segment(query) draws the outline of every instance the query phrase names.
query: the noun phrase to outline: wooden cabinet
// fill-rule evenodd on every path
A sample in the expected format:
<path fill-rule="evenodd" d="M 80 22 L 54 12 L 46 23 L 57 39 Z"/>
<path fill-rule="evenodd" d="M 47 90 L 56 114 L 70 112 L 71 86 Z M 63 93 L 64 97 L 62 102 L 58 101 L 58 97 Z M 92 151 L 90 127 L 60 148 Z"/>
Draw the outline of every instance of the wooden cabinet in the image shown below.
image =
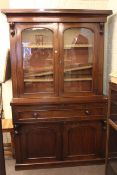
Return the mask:
<path fill-rule="evenodd" d="M 113 12 L 109 10 L 43 10 L 15 10 L 3 10 L 7 17 L 10 27 L 11 55 L 12 78 L 13 90 L 13 99 L 11 103 L 12 107 L 14 126 L 15 130 L 16 160 L 16 169 L 43 166 L 80 164 L 105 160 L 104 159 L 105 149 L 105 137 L 104 122 L 106 121 L 107 107 L 107 99 L 103 94 L 103 66 L 104 24 L 108 15 L 109 15 Z"/>
<path fill-rule="evenodd" d="M 90 121 L 92 122 L 86 121 L 69 121 L 44 122 L 40 121 L 42 122 L 37 121 L 36 123 L 25 123 L 15 124 L 15 135 L 17 151 L 16 154 L 17 160 L 16 165 L 18 169 L 19 166 L 23 167 L 23 164 L 30 164 L 35 166 L 34 163 L 40 163 L 40 167 L 45 166 L 45 161 L 48 165 L 55 165 L 58 163 L 67 163 L 64 161 L 72 161 L 72 163 L 78 160 L 89 161 L 95 161 L 101 158 L 100 157 L 100 156 L 104 157 L 103 153 L 101 156 L 102 147 L 102 143 L 101 142 L 103 138 L 103 122 L 101 121 Z"/>
<path fill-rule="evenodd" d="M 101 102 L 79 103 L 73 103 L 67 104 L 58 102 L 56 105 L 55 102 L 51 102 L 51 104 L 41 104 L 37 101 L 39 104 L 32 105 L 32 101 L 28 100 L 28 104 L 24 99 L 23 103 L 17 102 L 14 98 L 14 102 L 12 105 L 14 119 L 14 123 L 16 144 L 16 168 L 28 168 L 23 166 L 25 165 L 31 167 L 40 167 L 51 166 L 60 164 L 61 165 L 79 164 L 92 162 L 93 163 L 99 162 L 104 160 L 105 148 L 105 140 L 106 132 L 105 128 L 106 114 L 107 113 L 106 106 L 106 99 L 101 100 Z"/>
<path fill-rule="evenodd" d="M 113 82 L 110 82 L 109 85 L 109 95 L 108 110 L 107 131 L 107 138 L 106 155 L 106 175 L 116 175 L 117 173 L 117 145 L 116 147 L 117 143 L 117 84 Z"/>

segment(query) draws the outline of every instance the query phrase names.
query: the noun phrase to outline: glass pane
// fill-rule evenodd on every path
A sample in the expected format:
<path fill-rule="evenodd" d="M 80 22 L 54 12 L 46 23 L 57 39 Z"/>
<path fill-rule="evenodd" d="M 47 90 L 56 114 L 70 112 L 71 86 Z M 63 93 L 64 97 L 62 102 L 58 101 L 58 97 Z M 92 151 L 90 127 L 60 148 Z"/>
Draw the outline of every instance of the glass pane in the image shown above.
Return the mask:
<path fill-rule="evenodd" d="M 92 31 L 88 29 L 84 28 L 71 28 L 66 30 L 65 29 L 64 36 L 64 92 L 70 92 L 87 91 L 91 91 L 92 89 L 92 73 L 93 55 L 93 47 L 94 35 Z"/>
<path fill-rule="evenodd" d="M 51 30 L 44 28 L 30 28 L 32 29 L 27 29 L 22 32 L 22 44 L 23 50 L 22 48 L 23 54 L 22 52 L 23 60 L 24 80 L 24 92 L 27 93 L 36 93 L 34 92 L 45 93 L 43 92 L 51 93 L 54 91 L 53 70 L 53 33 Z"/>

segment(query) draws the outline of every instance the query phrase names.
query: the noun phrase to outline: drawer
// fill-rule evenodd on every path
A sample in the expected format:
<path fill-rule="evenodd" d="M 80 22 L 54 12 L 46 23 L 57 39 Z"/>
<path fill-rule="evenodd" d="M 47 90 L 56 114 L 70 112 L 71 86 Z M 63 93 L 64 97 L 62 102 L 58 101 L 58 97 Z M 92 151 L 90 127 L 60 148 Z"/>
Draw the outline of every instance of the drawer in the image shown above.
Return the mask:
<path fill-rule="evenodd" d="M 14 116 L 16 121 L 17 120 L 27 120 L 41 119 L 39 120 L 46 119 L 44 120 L 52 119 L 56 119 L 60 120 L 65 119 L 81 118 L 89 118 L 101 116 L 105 116 L 106 112 L 105 107 L 103 106 L 96 106 L 92 107 L 92 105 L 84 105 L 77 108 L 76 106 L 72 106 L 72 108 L 69 108 L 67 105 L 63 107 L 65 108 L 61 108 L 55 109 L 49 108 L 47 109 L 43 107 L 43 109 L 39 109 L 35 107 L 30 107 L 32 108 L 26 107 L 22 109 L 20 108 L 15 109 Z"/>

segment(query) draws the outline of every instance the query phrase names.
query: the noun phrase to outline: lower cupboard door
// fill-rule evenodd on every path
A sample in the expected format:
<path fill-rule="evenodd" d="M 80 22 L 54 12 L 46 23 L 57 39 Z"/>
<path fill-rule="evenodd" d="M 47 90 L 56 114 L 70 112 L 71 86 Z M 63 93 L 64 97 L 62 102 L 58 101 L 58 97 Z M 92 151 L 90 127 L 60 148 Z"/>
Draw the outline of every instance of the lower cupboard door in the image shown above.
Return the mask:
<path fill-rule="evenodd" d="M 41 124 L 22 124 L 17 127 L 17 131 L 15 136 L 16 148 L 16 164 L 24 163 L 22 164 L 29 163 L 37 163 L 42 162 L 40 163 L 47 162 L 56 161 L 61 159 L 61 135 L 60 128 L 57 124 L 43 123 Z"/>
<path fill-rule="evenodd" d="M 65 124 L 64 128 L 63 139 L 63 143 L 64 147 L 63 148 L 64 160 L 93 160 L 100 157 L 101 146 L 102 138 L 102 126 L 101 121 L 96 121 L 92 122 L 90 121 L 88 122 L 85 121 L 81 122 L 73 122 L 70 124 Z"/>

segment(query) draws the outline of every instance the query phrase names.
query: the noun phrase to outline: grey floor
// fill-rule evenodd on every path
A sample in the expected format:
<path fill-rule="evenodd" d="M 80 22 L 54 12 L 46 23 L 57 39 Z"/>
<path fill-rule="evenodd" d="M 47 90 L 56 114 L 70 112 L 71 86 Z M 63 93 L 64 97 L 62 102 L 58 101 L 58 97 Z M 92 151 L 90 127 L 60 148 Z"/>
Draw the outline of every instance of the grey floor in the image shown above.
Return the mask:
<path fill-rule="evenodd" d="M 4 161 L 6 162 L 6 175 L 104 175 L 105 166 L 104 165 L 100 165 L 84 166 L 71 167 L 59 168 L 43 169 L 29 170 L 19 171 L 15 171 L 14 167 L 15 165 L 15 161 L 12 159 L 8 159 Z"/>

